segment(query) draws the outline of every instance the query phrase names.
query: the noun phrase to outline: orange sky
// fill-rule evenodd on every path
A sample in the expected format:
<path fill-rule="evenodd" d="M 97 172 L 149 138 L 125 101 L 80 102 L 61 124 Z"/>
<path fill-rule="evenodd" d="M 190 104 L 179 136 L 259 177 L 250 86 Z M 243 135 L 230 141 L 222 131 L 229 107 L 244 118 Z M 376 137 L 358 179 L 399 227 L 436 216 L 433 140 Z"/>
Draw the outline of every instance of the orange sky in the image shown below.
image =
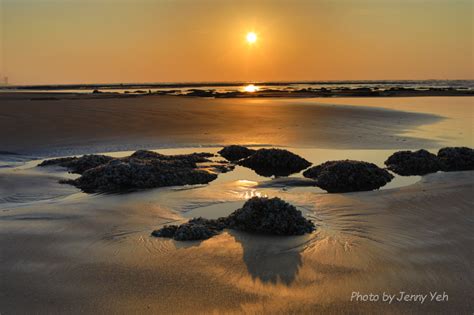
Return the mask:
<path fill-rule="evenodd" d="M 7 75 L 13 84 L 145 82 L 230 81 L 338 80 L 356 79 L 474 79 L 473 36 L 473 1 L 439 0 L 370 0 L 296 1 L 140 0 L 1 0 L 1 76 Z M 246 32 L 254 30 L 259 36 L 257 43 L 250 46 L 245 41 Z"/>

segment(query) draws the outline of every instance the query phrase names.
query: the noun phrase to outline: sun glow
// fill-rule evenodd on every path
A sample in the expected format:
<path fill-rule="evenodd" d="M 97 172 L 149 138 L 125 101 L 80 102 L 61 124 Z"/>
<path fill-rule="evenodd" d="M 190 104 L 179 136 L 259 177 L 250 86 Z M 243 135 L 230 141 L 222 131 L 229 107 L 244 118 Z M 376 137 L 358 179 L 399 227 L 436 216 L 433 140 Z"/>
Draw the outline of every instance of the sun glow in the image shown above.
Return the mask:
<path fill-rule="evenodd" d="M 244 87 L 244 91 L 247 92 L 252 93 L 258 91 L 259 88 L 256 86 L 252 84 L 250 84 Z"/>
<path fill-rule="evenodd" d="M 257 40 L 257 34 L 253 32 L 248 32 L 246 36 L 246 39 L 249 44 L 252 44 L 256 42 Z"/>

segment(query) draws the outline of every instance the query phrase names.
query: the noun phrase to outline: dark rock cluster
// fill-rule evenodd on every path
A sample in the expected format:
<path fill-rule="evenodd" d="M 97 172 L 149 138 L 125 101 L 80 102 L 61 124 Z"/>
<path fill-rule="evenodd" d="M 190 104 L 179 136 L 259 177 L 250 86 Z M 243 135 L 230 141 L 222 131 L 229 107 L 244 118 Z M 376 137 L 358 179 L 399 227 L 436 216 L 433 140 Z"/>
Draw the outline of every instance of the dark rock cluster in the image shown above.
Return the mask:
<path fill-rule="evenodd" d="M 215 162 L 209 159 L 215 154 L 207 153 L 197 153 L 178 155 L 165 155 L 151 151 L 140 150 L 127 157 L 118 158 L 102 155 L 85 155 L 81 157 L 69 157 L 43 161 L 39 167 L 54 165 L 65 167 L 71 172 L 83 175 L 76 179 L 63 181 L 79 188 L 88 193 L 105 192 L 124 192 L 133 190 L 168 186 L 202 184 L 208 183 L 217 178 L 216 173 L 224 173 L 234 170 L 234 164 L 225 161 Z M 391 174 L 371 163 L 346 160 L 344 161 L 330 161 L 307 170 L 303 175 L 316 181 L 316 185 L 330 192 L 343 192 L 373 190 L 383 186 L 393 178 Z M 474 150 L 466 147 L 449 147 L 440 149 L 437 156 L 425 150 L 411 151 L 400 151 L 391 155 L 385 162 L 389 169 L 400 175 L 422 175 L 438 171 L 461 171 L 474 169 Z M 309 167 L 311 163 L 298 155 L 282 149 L 261 149 L 256 151 L 242 146 L 226 146 L 218 152 L 225 158 L 237 164 L 252 169 L 258 174 L 264 176 L 287 176 Z"/>
<path fill-rule="evenodd" d="M 243 207 L 235 211 L 227 217 L 227 226 L 232 229 L 250 232 L 277 235 L 301 235 L 307 233 L 311 233 L 315 228 L 314 224 L 310 221 L 303 217 L 300 211 L 292 205 L 277 197 L 271 198 L 253 197 L 246 202 Z"/>
<path fill-rule="evenodd" d="M 312 164 L 300 156 L 286 150 L 280 149 L 258 149 L 255 153 L 244 159 L 240 160 L 237 164 L 247 167 L 253 170 L 258 174 L 262 176 L 287 176 L 294 173 L 300 172 L 300 171 L 309 167 Z"/>
<path fill-rule="evenodd" d="M 71 173 L 81 174 L 88 170 L 107 163 L 114 159 L 113 157 L 102 155 L 85 155 L 81 157 L 71 157 L 61 158 L 46 160 L 39 164 L 38 166 L 42 167 L 55 165 L 67 168 Z"/>
<path fill-rule="evenodd" d="M 67 180 L 62 182 L 73 185 L 88 193 L 107 192 L 124 192 L 133 190 L 169 186 L 182 185 L 205 184 L 217 178 L 216 174 L 200 169 L 197 164 L 201 162 L 211 162 L 208 158 L 213 156 L 213 154 L 207 153 L 196 153 L 185 155 L 176 155 L 172 156 L 164 155 L 155 152 L 143 150 L 138 150 L 130 156 L 123 158 L 114 158 L 105 156 L 93 155 L 86 156 L 79 158 L 68 158 L 45 161 L 42 166 L 51 165 L 60 165 L 65 166 L 75 172 L 82 174 L 82 176 L 74 180 Z"/>
<path fill-rule="evenodd" d="M 166 155 L 158 153 L 153 151 L 143 150 L 139 150 L 135 152 L 130 156 L 123 159 L 126 160 L 134 159 L 147 160 L 153 160 L 172 161 L 177 164 L 181 163 L 183 167 L 196 167 L 196 163 L 211 162 L 210 158 L 214 156 L 214 154 L 204 152 L 200 153 L 196 153 L 176 155 Z"/>
<path fill-rule="evenodd" d="M 246 158 L 256 152 L 256 150 L 250 149 L 246 147 L 237 145 L 229 145 L 231 146 L 226 146 L 218 152 L 221 156 L 230 161 L 237 161 L 241 159 Z"/>
<path fill-rule="evenodd" d="M 423 149 L 416 151 L 400 151 L 393 154 L 384 162 L 387 167 L 394 172 L 400 175 L 406 176 L 413 175 L 424 175 L 430 173 L 436 172 L 440 170 L 440 164 L 437 156 Z"/>
<path fill-rule="evenodd" d="M 207 239 L 217 234 L 226 227 L 225 219 L 221 218 L 216 220 L 211 220 L 200 217 L 198 218 L 194 218 L 187 222 L 178 226 L 176 225 L 167 225 L 160 229 L 152 232 L 152 236 L 161 237 L 172 238 L 179 241 L 202 240 Z"/>
<path fill-rule="evenodd" d="M 406 176 L 409 175 L 423 175 L 436 172 L 440 170 L 449 172 L 452 171 L 457 171 L 474 170 L 474 150 L 467 147 L 446 147 L 439 150 L 437 155 L 431 153 L 422 149 L 414 152 L 410 151 L 400 151 L 393 154 L 385 161 L 385 163 L 389 169 L 400 175 Z"/>
<path fill-rule="evenodd" d="M 217 234 L 222 230 L 226 228 L 257 233 L 277 235 L 300 235 L 314 231 L 315 227 L 313 223 L 302 216 L 301 212 L 293 206 L 278 198 L 268 198 L 254 197 L 246 202 L 243 207 L 235 211 L 227 217 L 223 217 L 215 220 L 200 218 L 195 218 L 184 224 L 178 226 L 174 225 L 168 225 L 158 230 L 152 232 L 152 236 L 172 238 L 176 240 L 192 240 L 207 239 Z"/>
<path fill-rule="evenodd" d="M 474 150 L 470 148 L 464 147 L 447 147 L 439 150 L 437 155 L 440 163 L 441 170 L 446 171 L 457 171 L 474 170 Z"/>
<path fill-rule="evenodd" d="M 151 232 L 152 236 L 160 237 L 173 238 L 178 228 L 178 226 L 176 225 L 166 225 L 161 228 L 162 229 L 156 230 L 155 229 L 152 233 Z"/>
<path fill-rule="evenodd" d="M 377 189 L 383 186 L 392 180 L 393 176 L 387 171 L 380 168 L 375 164 L 361 161 L 345 160 L 339 161 L 329 161 L 306 170 L 303 174 L 305 177 L 315 179 L 317 186 L 331 193 L 339 193 L 361 191 L 367 191 Z"/>
<path fill-rule="evenodd" d="M 118 159 L 89 170 L 85 172 L 77 179 L 68 182 L 88 193 L 104 192 L 121 192 L 133 190 L 169 186 L 184 185 L 205 184 L 217 178 L 217 175 L 206 171 L 184 166 L 182 166 L 188 164 L 182 160 L 134 159 L 122 160 Z"/>
<path fill-rule="evenodd" d="M 187 96 L 206 97 L 211 97 L 215 96 L 215 94 L 213 90 L 207 90 L 195 89 L 191 89 L 186 92 L 185 95 Z"/>

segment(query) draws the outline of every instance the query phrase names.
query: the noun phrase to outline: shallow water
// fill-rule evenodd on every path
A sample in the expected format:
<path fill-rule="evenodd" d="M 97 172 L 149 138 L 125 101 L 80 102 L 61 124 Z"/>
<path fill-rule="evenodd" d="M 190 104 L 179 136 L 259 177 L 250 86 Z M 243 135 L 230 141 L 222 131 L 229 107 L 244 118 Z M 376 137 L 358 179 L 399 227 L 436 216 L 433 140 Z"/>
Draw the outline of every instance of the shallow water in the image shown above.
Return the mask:
<path fill-rule="evenodd" d="M 314 187 L 295 187 L 271 185 L 272 179 L 259 176 L 251 170 L 239 166 L 207 185 L 159 188 L 124 194 L 84 194 L 74 187 L 57 183 L 60 178 L 77 176 L 58 168 L 37 168 L 38 159 L 21 165 L 0 170 L 0 245 L 2 249 L 0 271 L 2 275 L 0 302 L 6 311 L 28 312 L 39 309 L 45 312 L 65 313 L 72 309 L 87 313 L 142 313 L 146 312 L 197 313 L 313 313 L 317 312 L 352 313 L 356 310 L 365 313 L 389 313 L 431 312 L 441 309 L 463 313 L 471 306 L 469 300 L 474 279 L 470 266 L 473 257 L 468 249 L 474 242 L 472 235 L 472 198 L 466 193 L 472 185 L 472 172 L 430 174 L 426 177 L 399 177 L 379 191 L 341 194 L 328 194 Z M 150 232 L 166 224 L 183 222 L 194 216 L 213 218 L 224 216 L 238 208 L 251 196 L 277 196 L 295 205 L 307 217 L 315 222 L 317 229 L 314 233 L 296 237 L 275 237 L 249 234 L 229 230 L 202 242 L 179 242 L 150 236 Z M 396 305 L 356 303 L 349 302 L 353 290 L 365 293 L 398 292 L 402 290 L 418 293 L 440 290 L 448 292 L 451 304 L 442 305 L 431 303 L 425 305 L 402 303 Z M 329 160 L 349 158 L 370 161 L 380 166 L 394 150 L 333 150 L 298 148 L 287 148 L 316 164 Z M 196 152 L 217 152 L 218 148 L 157 149 L 163 154 L 178 154 Z M 132 152 L 117 152 L 110 155 L 125 156 Z"/>
<path fill-rule="evenodd" d="M 254 196 L 266 196 L 282 191 L 291 194 L 297 195 L 304 192 L 319 193 L 327 193 L 318 187 L 301 187 L 283 184 L 273 178 L 260 176 L 250 169 L 237 165 L 233 171 L 219 175 L 217 179 L 206 185 L 160 188 L 139 192 L 130 195 L 153 195 L 153 199 L 183 214 L 187 217 L 193 216 L 214 217 L 224 216 L 236 209 L 246 200 Z M 52 202 L 56 199 L 63 199 L 70 195 L 81 193 L 75 188 L 70 186 L 57 183 L 60 178 L 76 178 L 77 174 L 69 174 L 61 167 L 36 168 L 42 160 L 27 161 L 20 165 L 13 165 L 0 173 L 0 189 L 2 193 L 0 200 L 0 208 L 15 207 L 21 204 L 30 204 L 36 201 L 48 201 Z M 368 161 L 384 167 L 383 161 L 396 150 L 342 150 L 299 148 L 286 148 L 316 165 L 330 160 L 343 159 L 350 159 Z M 154 151 L 169 155 L 180 154 L 187 154 L 195 152 L 210 152 L 216 154 L 220 148 L 212 147 L 200 147 L 198 148 L 162 149 Z M 393 174 L 395 178 L 381 189 L 390 189 L 410 185 L 420 180 L 421 176 L 400 176 Z M 103 153 L 111 156 L 120 157 L 130 155 L 133 151 Z M 303 177 L 301 172 L 288 177 L 298 179 Z M 223 160 L 221 156 L 215 156 L 214 161 Z"/>
<path fill-rule="evenodd" d="M 437 140 L 441 146 L 458 146 L 462 145 L 472 147 L 474 146 L 474 99 L 471 97 L 435 97 L 389 98 L 381 99 L 360 97 L 362 98 L 340 98 L 336 99 L 320 98 L 315 98 L 307 101 L 302 99 L 302 102 L 326 104 L 331 104 L 341 106 L 347 105 L 368 107 L 372 108 L 395 109 L 413 113 L 430 113 L 444 118 L 431 124 L 423 124 L 407 130 L 400 135 L 405 136 Z"/>

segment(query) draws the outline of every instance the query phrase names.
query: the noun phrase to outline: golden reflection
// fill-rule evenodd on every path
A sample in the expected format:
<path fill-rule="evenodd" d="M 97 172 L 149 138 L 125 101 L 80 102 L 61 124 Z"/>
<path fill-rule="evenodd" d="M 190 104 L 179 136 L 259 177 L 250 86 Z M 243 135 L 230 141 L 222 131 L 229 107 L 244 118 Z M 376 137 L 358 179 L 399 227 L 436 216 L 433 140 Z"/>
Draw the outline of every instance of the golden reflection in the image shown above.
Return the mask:
<path fill-rule="evenodd" d="M 245 199 L 250 199 L 254 197 L 269 197 L 265 194 L 262 194 L 262 193 L 256 190 L 252 189 L 252 190 L 245 191 L 241 196 Z"/>
<path fill-rule="evenodd" d="M 252 93 L 258 91 L 259 89 L 258 87 L 252 84 L 250 84 L 244 87 L 244 91 L 247 92 Z"/>
<path fill-rule="evenodd" d="M 245 180 L 245 179 L 243 180 L 239 180 L 237 181 L 238 185 L 246 187 L 250 187 L 254 186 L 258 184 L 258 182 L 249 180 Z"/>

